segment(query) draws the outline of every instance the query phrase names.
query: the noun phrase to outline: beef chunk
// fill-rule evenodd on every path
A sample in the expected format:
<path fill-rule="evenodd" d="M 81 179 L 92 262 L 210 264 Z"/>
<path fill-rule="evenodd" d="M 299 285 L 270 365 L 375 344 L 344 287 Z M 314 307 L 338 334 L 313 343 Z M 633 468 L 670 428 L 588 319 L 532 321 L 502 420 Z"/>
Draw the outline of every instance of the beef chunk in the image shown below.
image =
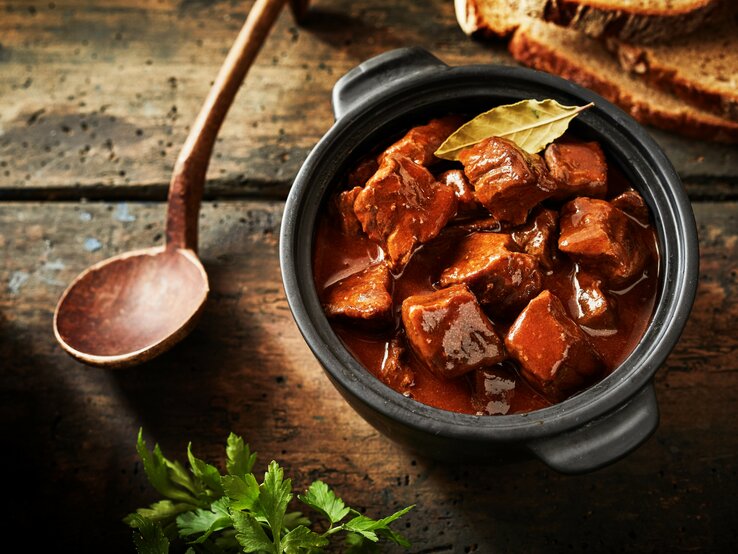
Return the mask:
<path fill-rule="evenodd" d="M 581 328 L 568 317 L 560 300 L 549 291 L 545 290 L 531 301 L 514 322 L 505 340 L 506 346 L 510 354 L 520 365 L 523 376 L 536 388 L 551 399 L 561 400 L 585 384 L 601 370 L 602 364 Z"/>
<path fill-rule="evenodd" d="M 456 198 L 452 188 L 436 182 L 433 176 L 423 167 L 404 157 L 387 159 L 358 195 L 354 204 L 354 211 L 366 234 L 382 246 L 394 269 L 402 268 L 410 258 L 415 247 L 434 238 L 456 212 Z"/>
<path fill-rule="evenodd" d="M 528 254 L 517 252 L 511 236 L 506 234 L 478 232 L 470 234 L 459 242 L 450 266 L 443 271 L 440 278 L 441 287 L 465 282 L 490 312 L 497 316 L 514 316 L 540 291 L 542 279 L 536 259 Z"/>
<path fill-rule="evenodd" d="M 514 375 L 498 365 L 475 371 L 474 379 L 474 394 L 472 398 L 473 405 L 481 414 L 492 415 L 506 415 L 510 410 L 515 393 L 516 383 Z"/>
<path fill-rule="evenodd" d="M 397 156 L 410 158 L 416 164 L 427 166 L 439 161 L 433 154 L 441 145 L 464 121 L 459 117 L 454 115 L 431 120 L 428 124 L 412 128 L 408 133 L 384 151 L 378 158 L 380 165 L 388 158 Z"/>
<path fill-rule="evenodd" d="M 405 347 L 403 341 L 399 336 L 391 340 L 387 348 L 387 352 L 382 364 L 379 377 L 382 381 L 393 389 L 399 392 L 405 392 L 414 386 L 415 376 L 413 371 L 407 364 L 405 358 Z"/>
<path fill-rule="evenodd" d="M 541 266 L 548 270 L 552 270 L 556 256 L 556 237 L 558 225 L 558 213 L 552 210 L 542 208 L 533 214 L 529 222 L 512 233 L 512 238 L 519 247 L 528 254 L 536 258 Z"/>
<path fill-rule="evenodd" d="M 568 254 L 584 268 L 599 275 L 608 283 L 615 286 L 627 284 L 641 275 L 648 257 L 648 250 L 640 241 L 640 227 L 623 212 L 606 201 L 580 197 L 566 204 L 562 209 L 560 220 L 560 234 L 558 244 L 560 250 Z"/>
<path fill-rule="evenodd" d="M 374 174 L 378 169 L 379 165 L 375 158 L 372 157 L 366 158 L 359 162 L 347 176 L 348 185 L 351 187 L 363 187 L 366 183 Z"/>
<path fill-rule="evenodd" d="M 526 381 L 518 377 L 514 364 L 510 359 L 497 364 L 474 372 L 474 387 L 472 397 L 472 405 L 479 415 L 503 415 L 510 413 L 530 412 L 550 406 L 551 402 L 547 400 Z"/>
<path fill-rule="evenodd" d="M 573 281 L 575 293 L 571 306 L 574 317 L 579 324 L 594 329 L 615 329 L 617 321 L 616 301 L 604 291 L 602 280 L 592 275 L 578 271 Z"/>
<path fill-rule="evenodd" d="M 463 172 L 464 171 L 458 170 L 450 170 L 443 173 L 438 177 L 439 182 L 443 183 L 451 187 L 455 192 L 458 204 L 458 209 L 459 213 L 467 213 L 476 211 L 479 206 L 475 199 L 473 189 Z"/>
<path fill-rule="evenodd" d="M 553 197 L 560 199 L 575 196 L 604 197 L 607 193 L 607 164 L 603 151 L 597 142 L 578 143 L 561 142 L 549 144 L 544 153 L 546 163 L 551 174 L 559 183 L 559 189 Z"/>
<path fill-rule="evenodd" d="M 354 211 L 354 203 L 362 188 L 357 186 L 349 190 L 339 193 L 335 198 L 335 204 L 343 233 L 348 236 L 353 236 L 358 235 L 361 231 L 361 225 Z"/>
<path fill-rule="evenodd" d="M 428 294 L 411 296 L 402 303 L 402 320 L 405 327 L 408 343 L 418 358 L 432 371 L 439 376 L 447 378 L 457 377 L 466 373 L 501 361 L 505 356 L 502 342 L 489 320 L 482 311 L 475 297 L 465 285 L 457 285 Z"/>
<path fill-rule="evenodd" d="M 365 269 L 341 280 L 327 288 L 323 295 L 323 306 L 326 313 L 329 317 L 340 317 L 376 325 L 388 323 L 392 317 L 392 298 L 391 293 L 392 279 L 389 269 L 385 263 L 373 264 Z"/>
<path fill-rule="evenodd" d="M 611 205 L 619 209 L 636 220 L 643 225 L 649 225 L 649 210 L 642 196 L 636 190 L 628 190 L 610 201 Z"/>
<path fill-rule="evenodd" d="M 556 187 L 556 183 L 550 176 L 540 156 L 528 154 L 507 139 L 492 136 L 462 151 L 458 158 L 464 166 L 465 174 L 474 187 L 476 200 L 487 208 L 493 216 L 501 222 L 516 225 L 524 223 L 530 210 L 539 203 L 552 195 Z"/>

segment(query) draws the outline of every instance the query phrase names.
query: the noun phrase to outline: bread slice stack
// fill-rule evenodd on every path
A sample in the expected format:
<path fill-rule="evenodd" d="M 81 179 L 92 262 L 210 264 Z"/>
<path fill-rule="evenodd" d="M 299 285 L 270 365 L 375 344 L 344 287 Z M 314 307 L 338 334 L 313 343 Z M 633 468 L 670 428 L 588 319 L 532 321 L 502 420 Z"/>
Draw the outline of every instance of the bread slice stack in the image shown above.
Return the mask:
<path fill-rule="evenodd" d="M 641 122 L 690 137 L 721 142 L 738 142 L 738 3 L 734 0 L 590 0 L 455 0 L 457 18 L 463 30 L 468 34 L 510 39 L 509 49 L 514 58 L 528 66 L 562 76 L 593 90 L 624 109 Z"/>

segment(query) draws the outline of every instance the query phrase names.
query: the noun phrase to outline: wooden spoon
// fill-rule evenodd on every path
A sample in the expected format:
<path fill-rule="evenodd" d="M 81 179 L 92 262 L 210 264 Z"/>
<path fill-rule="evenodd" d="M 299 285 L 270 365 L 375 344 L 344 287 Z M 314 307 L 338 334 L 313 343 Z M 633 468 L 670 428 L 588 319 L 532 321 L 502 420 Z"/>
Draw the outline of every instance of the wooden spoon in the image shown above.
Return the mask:
<path fill-rule="evenodd" d="M 209 291 L 207 275 L 197 255 L 199 212 L 206 172 L 218 131 L 242 82 L 286 0 L 256 0 L 235 42 L 229 52 L 177 159 L 169 187 L 165 245 L 126 253 L 110 258 L 92 266 L 80 274 L 61 296 L 54 313 L 54 333 L 61 346 L 74 357 L 87 364 L 104 367 L 126 367 L 146 361 L 168 349 L 190 332 L 202 310 Z M 306 10 L 307 0 L 291 0 L 295 18 L 300 18 Z"/>

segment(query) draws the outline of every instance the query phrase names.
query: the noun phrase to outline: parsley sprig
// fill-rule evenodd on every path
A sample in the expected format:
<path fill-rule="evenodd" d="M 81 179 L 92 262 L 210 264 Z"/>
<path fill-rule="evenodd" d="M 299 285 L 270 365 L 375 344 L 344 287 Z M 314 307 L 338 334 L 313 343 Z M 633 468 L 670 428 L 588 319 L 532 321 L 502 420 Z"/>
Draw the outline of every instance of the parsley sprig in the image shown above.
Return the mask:
<path fill-rule="evenodd" d="M 400 534 L 390 528 L 390 524 L 410 511 L 415 506 L 410 506 L 382 519 L 374 520 L 349 507 L 322 481 L 316 481 L 297 499 L 317 512 L 324 520 L 318 527 L 299 511 L 287 511 L 293 497 L 291 479 L 284 479 L 284 471 L 275 460 L 270 463 L 261 484 L 252 471 L 257 457 L 242 438 L 232 433 L 228 436 L 226 448 L 226 474 L 195 456 L 189 444 L 187 451 L 189 468 L 164 456 L 158 444 L 150 452 L 139 430 L 137 449 L 150 484 L 165 498 L 127 516 L 123 521 L 134 529 L 133 542 L 139 554 L 166 554 L 178 546 L 186 549 L 186 554 L 227 554 L 236 552 L 278 554 L 316 554 L 324 551 L 334 536 L 343 531 L 347 554 L 365 554 L 379 551 L 377 543 L 383 538 L 406 548 L 411 544 Z"/>

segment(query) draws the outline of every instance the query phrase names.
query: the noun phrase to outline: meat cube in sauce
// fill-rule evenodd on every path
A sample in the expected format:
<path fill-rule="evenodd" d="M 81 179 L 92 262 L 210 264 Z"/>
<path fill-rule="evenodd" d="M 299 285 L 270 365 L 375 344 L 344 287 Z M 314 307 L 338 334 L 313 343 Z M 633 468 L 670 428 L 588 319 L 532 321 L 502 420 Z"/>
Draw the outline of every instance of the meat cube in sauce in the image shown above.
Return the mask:
<path fill-rule="evenodd" d="M 392 318 L 392 297 L 391 293 L 392 279 L 389 269 L 385 263 L 379 263 L 370 266 L 363 270 L 347 277 L 328 287 L 323 294 L 323 306 L 326 313 L 329 317 L 335 317 L 346 318 L 373 326 L 379 326 L 390 322 Z"/>
<path fill-rule="evenodd" d="M 475 377 L 473 404 L 480 414 L 493 415 L 504 415 L 509 412 L 515 395 L 516 382 L 514 376 L 504 369 L 496 366 L 475 371 Z"/>
<path fill-rule="evenodd" d="M 457 285 L 428 294 L 410 296 L 402 303 L 402 321 L 406 330 L 407 341 L 419 360 L 438 376 L 448 378 L 453 378 L 498 362 L 505 358 L 504 347 L 492 324 L 480 307 L 474 294 L 464 285 Z"/>
<path fill-rule="evenodd" d="M 363 187 L 379 168 L 379 164 L 375 158 L 370 157 L 362 160 L 354 167 L 347 177 L 348 185 L 351 187 Z"/>
<path fill-rule="evenodd" d="M 542 279 L 537 260 L 531 255 L 519 252 L 509 234 L 478 232 L 466 236 L 459 243 L 450 261 L 451 265 L 444 270 L 440 277 L 440 286 L 447 286 L 464 282 L 478 296 L 479 300 L 492 315 L 504 317 L 513 317 L 541 290 Z"/>
<path fill-rule="evenodd" d="M 394 157 L 387 159 L 358 195 L 354 203 L 354 211 L 366 234 L 382 246 L 395 270 L 404 267 L 416 247 L 434 238 L 456 213 L 456 197 L 453 188 L 440 183 L 423 167 L 405 157 Z"/>
<path fill-rule="evenodd" d="M 610 329 L 615 330 L 617 321 L 616 301 L 612 296 L 605 292 L 602 280 L 592 275 L 578 271 L 573 280 L 575 293 L 570 304 L 571 310 L 575 320 L 581 325 L 594 329 Z"/>
<path fill-rule="evenodd" d="M 449 186 L 454 190 L 457 200 L 459 213 L 467 213 L 476 211 L 479 206 L 474 196 L 474 192 L 472 187 L 462 170 L 455 169 L 447 171 L 438 176 L 438 181 Z"/>
<path fill-rule="evenodd" d="M 642 196 L 636 190 L 629 190 L 610 200 L 611 205 L 619 209 L 636 220 L 643 225 L 649 225 L 649 210 Z"/>
<path fill-rule="evenodd" d="M 509 413 L 529 412 L 552 405 L 538 393 L 525 381 L 519 378 L 511 361 L 504 361 L 498 364 L 474 372 L 474 387 L 472 397 L 472 404 L 478 415 L 503 415 Z"/>
<path fill-rule="evenodd" d="M 520 364 L 522 374 L 536 388 L 551 399 L 561 400 L 585 384 L 601 371 L 602 363 L 589 342 L 586 334 L 566 313 L 561 301 L 547 289 L 534 298 L 520 314 L 511 327 L 505 339 L 505 344 L 511 356 Z"/>
<path fill-rule="evenodd" d="M 406 392 L 414 385 L 415 377 L 413 370 L 407 364 L 405 359 L 406 353 L 404 343 L 400 337 L 396 337 L 390 341 L 387 347 L 386 355 L 383 361 L 380 369 L 379 378 L 386 384 L 398 392 Z"/>
<path fill-rule="evenodd" d="M 431 120 L 427 125 L 414 127 L 399 140 L 386 149 L 378 158 L 380 165 L 389 157 L 407 157 L 417 164 L 427 166 L 439 161 L 433 154 L 441 145 L 463 122 L 462 118 L 453 115 Z"/>
<path fill-rule="evenodd" d="M 464 166 L 464 171 L 469 181 L 473 184 L 477 201 L 487 208 L 493 217 L 501 222 L 516 225 L 524 223 L 530 210 L 542 201 L 551 196 L 557 187 L 540 156 L 528 154 L 511 141 L 503 138 L 490 137 L 462 151 L 458 158 Z"/>
<path fill-rule="evenodd" d="M 642 275 L 648 256 L 648 250 L 642 242 L 639 226 L 621 210 L 612 206 L 608 201 L 579 197 L 566 204 L 562 209 L 560 219 L 559 249 L 569 255 L 585 269 L 602 277 L 605 281 L 614 286 L 626 285 Z"/>
<path fill-rule="evenodd" d="M 353 236 L 358 235 L 361 231 L 361 225 L 354 211 L 354 203 L 358 195 L 362 191 L 361 187 L 357 186 L 349 190 L 344 191 L 335 196 L 335 204 L 343 233 L 348 236 Z"/>
<path fill-rule="evenodd" d="M 515 230 L 512 234 L 513 241 L 526 253 L 536 258 L 541 266 L 548 270 L 553 269 L 557 251 L 556 244 L 558 225 L 558 213 L 552 210 L 541 208 L 532 214 L 529 222 Z"/>
<path fill-rule="evenodd" d="M 607 164 L 605 156 L 599 144 L 595 142 L 562 142 L 550 144 L 546 149 L 544 155 L 546 163 L 551 174 L 559 183 L 559 189 L 554 197 L 558 199 L 562 199 L 573 196 L 604 197 L 607 193 Z"/>

